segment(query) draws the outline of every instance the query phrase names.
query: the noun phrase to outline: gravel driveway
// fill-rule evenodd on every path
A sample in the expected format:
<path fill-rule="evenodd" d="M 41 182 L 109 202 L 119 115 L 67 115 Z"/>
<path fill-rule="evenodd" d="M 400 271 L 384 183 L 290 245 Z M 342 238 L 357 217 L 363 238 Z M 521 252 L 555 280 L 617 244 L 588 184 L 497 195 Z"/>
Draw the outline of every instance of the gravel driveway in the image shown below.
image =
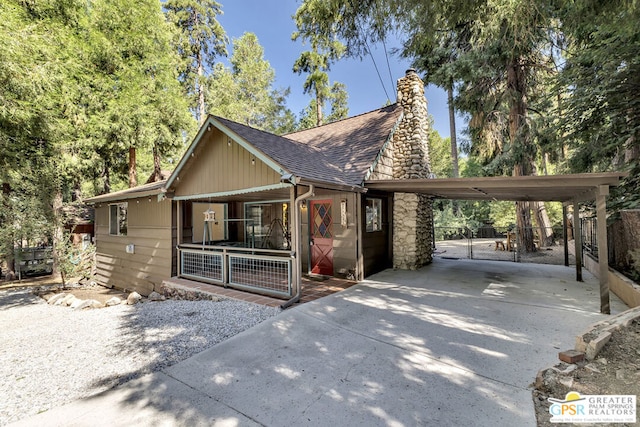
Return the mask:
<path fill-rule="evenodd" d="M 170 366 L 247 329 L 279 313 L 280 309 L 231 300 L 217 301 L 180 301 L 146 302 L 132 306 L 122 305 L 100 309 L 76 311 L 66 307 L 49 305 L 26 289 L 0 290 L 0 411 L 0 426 L 4 425 L 80 398 L 90 396 L 147 373 Z"/>

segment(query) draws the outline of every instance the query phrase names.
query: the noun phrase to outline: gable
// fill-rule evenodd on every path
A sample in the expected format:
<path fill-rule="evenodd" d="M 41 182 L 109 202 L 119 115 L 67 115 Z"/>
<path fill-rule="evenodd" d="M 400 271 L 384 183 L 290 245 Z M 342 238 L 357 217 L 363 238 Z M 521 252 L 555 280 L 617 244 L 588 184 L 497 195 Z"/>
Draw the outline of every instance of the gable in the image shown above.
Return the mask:
<path fill-rule="evenodd" d="M 281 172 L 276 170 L 216 127 L 211 126 L 202 133 L 198 142 L 186 161 L 177 172 L 177 176 L 173 177 L 171 186 L 174 191 L 174 197 L 180 197 L 213 194 L 280 184 Z"/>

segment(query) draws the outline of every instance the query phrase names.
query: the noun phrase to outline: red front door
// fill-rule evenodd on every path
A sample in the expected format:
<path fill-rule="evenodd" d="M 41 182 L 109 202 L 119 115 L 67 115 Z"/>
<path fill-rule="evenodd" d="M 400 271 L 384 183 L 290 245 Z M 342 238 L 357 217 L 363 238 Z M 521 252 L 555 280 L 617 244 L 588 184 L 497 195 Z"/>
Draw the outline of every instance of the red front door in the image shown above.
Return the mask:
<path fill-rule="evenodd" d="M 310 202 L 310 229 L 311 245 L 310 249 L 311 255 L 311 273 L 318 274 L 333 276 L 333 236 L 332 217 L 331 200 L 314 200 Z"/>

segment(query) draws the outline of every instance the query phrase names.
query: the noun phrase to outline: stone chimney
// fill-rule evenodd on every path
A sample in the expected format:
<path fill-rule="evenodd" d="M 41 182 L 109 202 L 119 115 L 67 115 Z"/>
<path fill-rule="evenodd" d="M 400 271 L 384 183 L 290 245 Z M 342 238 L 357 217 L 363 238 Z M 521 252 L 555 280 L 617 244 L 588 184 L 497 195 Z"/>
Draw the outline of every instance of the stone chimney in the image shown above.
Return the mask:
<path fill-rule="evenodd" d="M 398 103 L 403 109 L 403 116 L 393 136 L 393 179 L 423 179 L 432 177 L 429 155 L 428 140 L 428 123 L 427 103 L 424 93 L 424 84 L 414 69 L 409 69 L 404 77 L 398 80 Z M 406 269 L 416 269 L 432 261 L 433 248 L 433 216 L 431 199 L 424 195 L 412 193 L 395 193 L 393 213 L 393 268 Z"/>

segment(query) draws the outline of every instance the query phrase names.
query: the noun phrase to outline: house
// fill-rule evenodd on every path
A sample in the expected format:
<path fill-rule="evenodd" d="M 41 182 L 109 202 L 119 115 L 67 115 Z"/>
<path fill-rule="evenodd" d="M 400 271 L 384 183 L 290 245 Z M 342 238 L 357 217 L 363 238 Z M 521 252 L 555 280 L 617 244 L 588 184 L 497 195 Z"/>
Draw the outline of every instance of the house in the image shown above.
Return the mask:
<path fill-rule="evenodd" d="M 388 267 L 417 268 L 431 261 L 432 239 L 432 219 L 430 197 L 420 194 L 369 190 L 365 183 L 377 180 L 431 178 L 427 141 L 428 123 L 424 84 L 412 69 L 398 81 L 398 102 L 367 113 L 307 130 L 279 136 L 255 129 L 220 117 L 209 116 L 170 176 L 164 180 L 121 191 L 94 197 L 88 200 L 95 208 L 97 281 L 102 284 L 147 294 L 161 287 L 163 280 L 176 276 L 192 280 L 233 287 L 287 299 L 299 294 L 301 274 L 347 277 L 358 280 Z"/>

